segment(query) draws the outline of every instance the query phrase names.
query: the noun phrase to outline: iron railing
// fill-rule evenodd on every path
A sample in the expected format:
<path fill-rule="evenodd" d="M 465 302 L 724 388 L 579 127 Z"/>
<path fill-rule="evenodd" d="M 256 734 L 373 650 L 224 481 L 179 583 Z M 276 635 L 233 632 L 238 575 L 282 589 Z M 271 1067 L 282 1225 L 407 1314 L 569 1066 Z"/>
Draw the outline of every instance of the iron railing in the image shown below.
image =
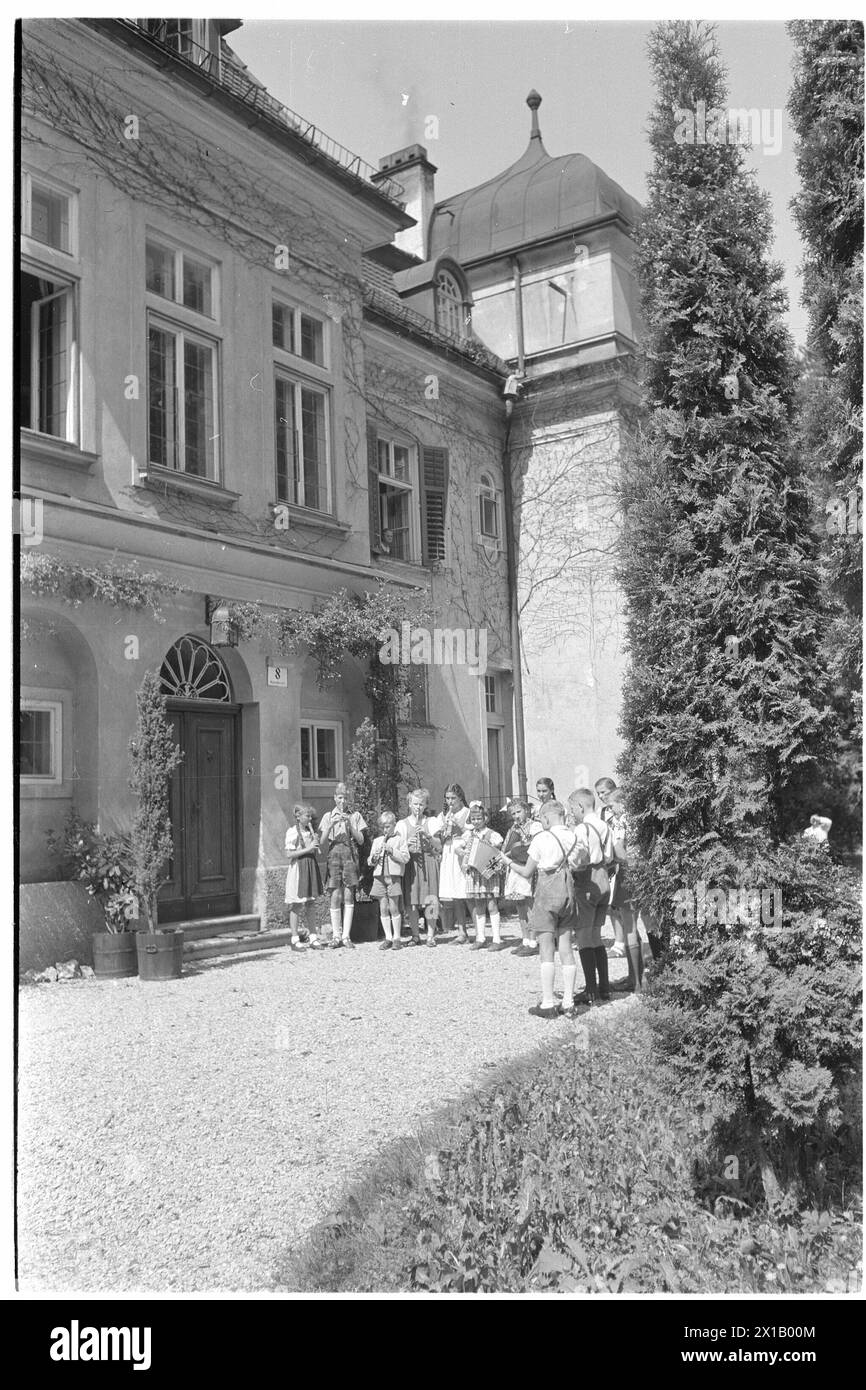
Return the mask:
<path fill-rule="evenodd" d="M 393 179 L 378 177 L 374 167 L 269 94 L 264 87 L 225 57 L 222 52 L 209 49 L 193 41 L 190 34 L 175 27 L 177 21 L 124 19 L 117 22 L 138 32 L 154 43 L 170 51 L 174 57 L 205 74 L 218 86 L 242 102 L 261 117 L 268 118 L 288 129 L 305 141 L 323 157 L 354 177 L 373 187 L 385 197 L 399 206 L 404 206 L 404 188 Z"/>

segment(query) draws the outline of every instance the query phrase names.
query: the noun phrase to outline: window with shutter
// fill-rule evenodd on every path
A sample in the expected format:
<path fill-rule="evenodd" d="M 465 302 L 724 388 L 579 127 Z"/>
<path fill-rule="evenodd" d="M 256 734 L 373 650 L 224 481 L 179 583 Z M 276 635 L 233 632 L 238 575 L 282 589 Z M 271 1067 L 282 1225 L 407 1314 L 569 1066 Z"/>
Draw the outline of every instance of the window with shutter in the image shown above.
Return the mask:
<path fill-rule="evenodd" d="M 367 452 L 369 527 L 371 552 L 378 554 L 381 544 L 378 462 L 378 442 L 376 427 L 368 422 L 367 427 Z"/>
<path fill-rule="evenodd" d="M 426 566 L 446 559 L 446 526 L 449 460 L 448 450 L 425 446 L 422 450 L 422 521 L 423 561 Z"/>

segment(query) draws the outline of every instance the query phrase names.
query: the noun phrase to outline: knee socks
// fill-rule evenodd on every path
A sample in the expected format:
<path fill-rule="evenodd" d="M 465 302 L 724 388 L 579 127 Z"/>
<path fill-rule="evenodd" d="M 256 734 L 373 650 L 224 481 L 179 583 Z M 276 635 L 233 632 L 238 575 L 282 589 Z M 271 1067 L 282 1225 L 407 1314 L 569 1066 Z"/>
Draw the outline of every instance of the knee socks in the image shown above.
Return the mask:
<path fill-rule="evenodd" d="M 596 956 L 595 948 L 580 948 L 579 953 L 581 965 L 586 983 L 586 995 L 588 1000 L 594 1000 L 597 996 Z"/>
<path fill-rule="evenodd" d="M 608 962 L 605 946 L 594 947 L 599 997 L 603 1000 L 610 998 Z"/>
<path fill-rule="evenodd" d="M 330 907 L 330 917 L 332 933 L 333 940 L 339 940 L 341 936 L 342 909 L 339 907 Z"/>
<path fill-rule="evenodd" d="M 492 940 L 493 944 L 497 945 L 501 944 L 501 921 L 498 909 L 489 909 L 492 932 Z"/>
<path fill-rule="evenodd" d="M 349 940 L 354 911 L 354 903 L 345 903 L 343 909 L 343 921 L 342 930 L 343 940 Z"/>
<path fill-rule="evenodd" d="M 553 992 L 555 975 L 555 962 L 542 962 L 540 967 L 542 991 L 541 1008 L 555 1008 L 555 1001 Z"/>
<path fill-rule="evenodd" d="M 574 986 L 577 970 L 577 966 L 573 963 L 570 965 L 564 964 L 562 968 L 563 980 L 563 992 L 562 1009 L 566 1010 L 573 1006 L 574 998 Z"/>

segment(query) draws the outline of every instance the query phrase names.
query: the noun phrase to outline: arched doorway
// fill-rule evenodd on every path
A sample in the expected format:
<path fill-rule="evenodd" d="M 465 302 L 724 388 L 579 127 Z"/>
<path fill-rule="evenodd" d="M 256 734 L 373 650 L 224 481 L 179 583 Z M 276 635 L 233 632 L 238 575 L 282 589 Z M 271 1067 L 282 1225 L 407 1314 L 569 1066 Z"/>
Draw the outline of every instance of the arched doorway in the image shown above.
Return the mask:
<path fill-rule="evenodd" d="M 201 639 L 188 634 L 175 643 L 167 654 L 160 671 L 162 692 L 168 697 L 167 712 L 185 756 L 171 781 L 170 806 L 173 846 L 169 879 L 159 894 L 159 920 L 170 922 L 230 915 L 238 912 L 238 804 L 239 706 L 234 702 L 229 675 L 217 652 Z"/>

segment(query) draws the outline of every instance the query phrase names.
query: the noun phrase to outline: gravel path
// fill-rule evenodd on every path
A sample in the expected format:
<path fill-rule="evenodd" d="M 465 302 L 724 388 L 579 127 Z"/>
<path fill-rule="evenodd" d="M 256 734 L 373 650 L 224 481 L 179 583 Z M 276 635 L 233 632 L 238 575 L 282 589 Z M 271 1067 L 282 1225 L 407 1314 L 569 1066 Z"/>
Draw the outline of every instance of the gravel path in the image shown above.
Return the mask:
<path fill-rule="evenodd" d="M 538 998 L 538 962 L 442 943 L 435 952 L 424 948 L 381 954 L 374 943 L 342 952 L 295 953 L 287 949 L 187 966 L 183 980 L 159 983 L 83 980 L 20 989 L 19 1098 L 19 1277 L 21 1291 L 253 1291 L 272 1287 L 271 1271 L 285 1246 L 300 1241 L 383 1144 L 415 1130 L 420 1120 L 482 1078 L 486 1069 L 584 1025 L 537 1020 L 526 1011 Z M 611 978 L 625 976 L 625 964 L 611 960 Z"/>

